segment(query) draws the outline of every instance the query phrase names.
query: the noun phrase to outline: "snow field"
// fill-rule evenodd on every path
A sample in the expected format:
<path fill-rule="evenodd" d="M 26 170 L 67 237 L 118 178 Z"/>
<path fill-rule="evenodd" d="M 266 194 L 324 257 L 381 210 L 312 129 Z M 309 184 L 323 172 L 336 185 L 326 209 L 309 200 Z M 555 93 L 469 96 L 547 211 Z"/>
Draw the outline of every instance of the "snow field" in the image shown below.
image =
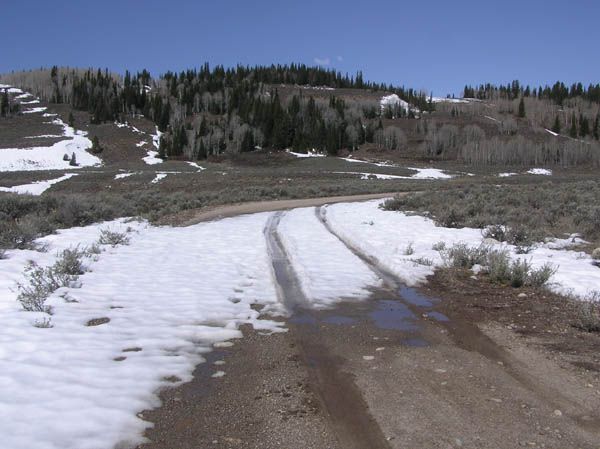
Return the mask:
<path fill-rule="evenodd" d="M 366 298 L 369 294 L 367 287 L 379 285 L 380 281 L 376 275 L 357 257 L 348 250 L 342 242 L 329 232 L 316 216 L 314 207 L 290 210 L 282 216 L 278 229 L 278 233 L 300 281 L 305 297 L 317 307 L 327 307 L 345 298 Z"/>
<path fill-rule="evenodd" d="M 250 304 L 259 303 L 276 312 L 280 310 L 270 275 L 271 269 L 262 233 L 268 214 L 258 214 L 181 228 L 153 227 L 144 222 L 128 223 L 122 220 L 63 231 L 39 240 L 48 245 L 48 252 L 11 250 L 0 263 L 0 311 L 2 318 L 0 329 L 0 431 L 3 447 L 14 449 L 109 449 L 121 442 L 138 443 L 148 424 L 136 416 L 141 410 L 158 406 L 157 389 L 168 384 L 165 378 L 175 376 L 184 381 L 189 380 L 196 364 L 203 361 L 202 355 L 220 342 L 241 336 L 238 326 L 249 322 L 257 329 L 279 331 L 279 324 L 260 319 Z M 130 245 L 105 248 L 96 261 L 86 260 L 90 271 L 80 277 L 81 288 L 60 288 L 46 302 L 53 307 L 52 328 L 38 328 L 31 325 L 45 314 L 22 311 L 16 299 L 15 283 L 23 281 L 23 269 L 30 258 L 43 266 L 52 264 L 59 250 L 90 244 L 98 239 L 100 229 L 109 227 L 120 232 L 131 226 Z M 89 320 L 105 317 L 111 321 L 97 326 L 86 326 Z"/>

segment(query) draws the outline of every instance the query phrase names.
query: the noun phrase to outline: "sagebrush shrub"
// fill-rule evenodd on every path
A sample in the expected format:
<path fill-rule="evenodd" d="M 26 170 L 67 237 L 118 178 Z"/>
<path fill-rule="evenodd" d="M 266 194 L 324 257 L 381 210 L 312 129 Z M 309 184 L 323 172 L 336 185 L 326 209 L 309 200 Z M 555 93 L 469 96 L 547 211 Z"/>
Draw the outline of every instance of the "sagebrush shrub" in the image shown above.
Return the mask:
<path fill-rule="evenodd" d="M 102 229 L 100 232 L 100 237 L 98 243 L 102 245 L 109 245 L 113 246 L 122 245 L 127 245 L 129 242 L 129 238 L 125 233 L 121 233 L 116 231 L 112 231 L 109 229 Z"/>
<path fill-rule="evenodd" d="M 18 285 L 19 294 L 17 298 L 24 310 L 51 313 L 51 308 L 44 303 L 50 295 L 59 288 L 69 286 L 73 284 L 83 272 L 83 267 L 81 259 L 84 253 L 77 248 L 64 250 L 53 265 L 48 267 L 41 267 L 33 261 L 29 262 L 25 269 L 25 276 L 26 282 Z"/>

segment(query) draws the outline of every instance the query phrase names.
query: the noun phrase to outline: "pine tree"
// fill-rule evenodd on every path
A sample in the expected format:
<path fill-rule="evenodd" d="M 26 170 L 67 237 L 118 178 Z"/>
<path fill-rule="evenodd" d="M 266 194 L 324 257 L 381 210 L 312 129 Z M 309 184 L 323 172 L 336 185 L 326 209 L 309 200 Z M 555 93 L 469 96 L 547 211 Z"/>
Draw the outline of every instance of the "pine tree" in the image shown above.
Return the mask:
<path fill-rule="evenodd" d="M 594 121 L 593 135 L 596 140 L 600 140 L 600 113 L 596 115 L 595 123 Z"/>
<path fill-rule="evenodd" d="M 77 166 L 78 164 L 76 160 L 76 157 L 75 152 L 73 152 L 69 162 L 70 167 L 71 166 Z"/>
<path fill-rule="evenodd" d="M 74 128 L 75 120 L 74 116 L 72 112 L 70 112 L 68 118 L 68 125 L 72 128 Z"/>
<path fill-rule="evenodd" d="M 561 127 L 560 122 L 558 115 L 556 115 L 555 118 L 554 125 L 553 123 L 552 131 L 557 134 L 560 134 Z"/>
<path fill-rule="evenodd" d="M 578 134 L 577 125 L 577 121 L 575 115 L 576 114 L 573 114 L 571 120 L 571 126 L 569 134 L 571 138 L 576 138 Z"/>
<path fill-rule="evenodd" d="M 587 117 L 582 117 L 584 116 L 580 115 L 580 129 L 579 136 L 586 138 L 590 131 L 589 127 L 589 123 Z"/>
<path fill-rule="evenodd" d="M 101 148 L 97 135 L 92 138 L 92 146 L 91 150 L 93 154 L 98 154 L 102 152 L 103 150 L 102 146 Z"/>
<path fill-rule="evenodd" d="M 526 115 L 525 108 L 524 98 L 522 96 L 519 103 L 518 114 L 518 116 L 521 118 L 525 118 Z"/>

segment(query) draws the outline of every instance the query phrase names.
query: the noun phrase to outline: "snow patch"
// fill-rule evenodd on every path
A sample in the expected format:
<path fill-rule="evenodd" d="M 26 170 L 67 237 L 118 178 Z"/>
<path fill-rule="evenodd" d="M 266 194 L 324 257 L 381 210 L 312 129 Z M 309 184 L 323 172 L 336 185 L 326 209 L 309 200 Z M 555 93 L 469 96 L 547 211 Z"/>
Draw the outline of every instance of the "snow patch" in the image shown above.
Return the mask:
<path fill-rule="evenodd" d="M 325 154 L 316 152 L 315 150 L 307 152 L 308 153 L 301 153 L 293 152 L 287 148 L 286 153 L 287 153 L 298 158 L 322 157 L 323 157 L 327 156 Z"/>
<path fill-rule="evenodd" d="M 205 170 L 206 170 L 206 168 L 199 165 L 196 162 L 186 161 L 187 164 L 199 170 L 197 171 L 199 172 Z"/>
<path fill-rule="evenodd" d="M 162 179 L 166 178 L 168 174 L 166 173 L 158 173 L 154 176 L 156 177 L 151 181 L 152 184 L 156 184 L 160 182 Z"/>
<path fill-rule="evenodd" d="M 19 194 L 40 195 L 48 189 L 53 185 L 62 181 L 69 179 L 77 174 L 65 174 L 64 176 L 57 178 L 45 181 L 37 181 L 29 184 L 21 185 L 10 187 L 0 187 L 0 191 L 5 192 L 10 192 Z"/>
<path fill-rule="evenodd" d="M 0 149 L 0 171 L 21 171 L 75 169 L 83 167 L 100 165 L 102 161 L 97 157 L 85 151 L 92 147 L 92 142 L 86 137 L 88 132 L 78 131 L 69 126 L 59 119 L 55 119 L 50 123 L 58 125 L 63 127 L 63 137 L 67 137 L 68 139 L 60 141 L 48 147 L 15 148 L 7 149 Z M 74 152 L 78 166 L 70 166 L 69 161 L 62 160 L 65 154 L 70 157 Z"/>
<path fill-rule="evenodd" d="M 552 175 L 552 170 L 548 169 L 538 168 L 533 168 L 529 170 L 528 169 L 527 173 L 537 175 L 544 175 L 548 176 Z"/>
<path fill-rule="evenodd" d="M 47 107 L 37 107 L 35 108 L 27 109 L 22 111 L 23 114 L 39 113 L 47 110 Z"/>

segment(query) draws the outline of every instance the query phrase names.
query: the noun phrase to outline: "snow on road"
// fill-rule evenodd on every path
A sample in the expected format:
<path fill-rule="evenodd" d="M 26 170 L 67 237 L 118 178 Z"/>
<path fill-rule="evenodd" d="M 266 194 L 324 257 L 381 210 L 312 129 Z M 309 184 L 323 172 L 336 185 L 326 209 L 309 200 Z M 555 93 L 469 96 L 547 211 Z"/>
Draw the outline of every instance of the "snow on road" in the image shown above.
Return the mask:
<path fill-rule="evenodd" d="M 13 449 L 109 449 L 122 442 L 139 443 L 143 430 L 150 425 L 135 414 L 158 405 L 157 389 L 170 384 L 166 379 L 175 376 L 184 381 L 190 380 L 192 371 L 214 344 L 242 336 L 238 327 L 248 322 L 258 329 L 276 331 L 281 328 L 272 321 L 258 319 L 258 313 L 249 306 L 258 302 L 274 312 L 280 310 L 269 274 L 271 269 L 262 232 L 269 214 L 256 214 L 183 228 L 153 227 L 144 222 L 128 223 L 124 220 L 67 230 L 40 240 L 48 245 L 48 252 L 13 250 L 0 263 L 0 431 L 3 447 Z M 28 260 L 32 259 L 44 266 L 51 264 L 57 251 L 78 245 L 88 245 L 97 240 L 101 229 L 107 227 L 118 231 L 131 227 L 129 246 L 105 247 L 97 261 L 87 260 L 90 271 L 80 277 L 81 288 L 61 288 L 48 299 L 53 311 L 51 328 L 33 327 L 34 320 L 42 320 L 42 313 L 22 311 L 16 300 L 15 283 L 23 281 L 22 272 Z M 109 318 L 109 323 L 87 327 L 90 319 Z"/>
<path fill-rule="evenodd" d="M 326 307 L 345 298 L 364 298 L 368 296 L 367 286 L 379 285 L 379 280 L 369 268 L 324 227 L 316 217 L 314 207 L 290 210 L 281 219 L 278 229 L 279 236 L 292 263 L 304 294 L 307 299 L 318 307 Z"/>
<path fill-rule="evenodd" d="M 427 258 L 439 264 L 442 260 L 438 252 L 431 248 L 437 241 L 444 241 L 449 245 L 455 242 L 464 241 L 474 242 L 481 239 L 481 231 L 472 229 L 461 230 L 436 227 L 429 219 L 390 212 L 379 209 L 380 200 L 362 203 L 342 204 L 331 205 L 325 209 L 328 221 L 335 232 L 364 253 L 376 258 L 380 264 L 399 277 L 410 287 L 425 281 L 426 276 L 433 274 L 434 267 L 413 262 L 419 258 Z"/>
<path fill-rule="evenodd" d="M 484 238 L 480 229 L 467 228 L 457 229 L 440 227 L 428 218 L 396 212 L 385 211 L 380 209 L 381 200 L 362 203 L 343 203 L 332 205 L 326 208 L 328 220 L 335 232 L 368 255 L 378 260 L 380 264 L 403 280 L 409 286 L 424 282 L 428 275 L 433 274 L 435 266 L 440 266 L 443 262 L 441 254 L 432 247 L 439 242 L 444 242 L 448 248 L 456 243 L 462 242 L 472 246 L 482 245 Z M 497 243 L 496 248 L 508 250 L 512 259 L 526 259 L 535 269 L 549 263 L 558 269 L 549 282 L 549 288 L 557 293 L 568 294 L 583 298 L 600 289 L 600 269 L 593 265 L 591 257 L 584 252 L 566 249 L 570 243 L 564 239 L 537 244 L 528 254 L 517 254 L 517 248 L 512 245 Z M 421 263 L 426 259 L 432 262 L 432 266 Z"/>
<path fill-rule="evenodd" d="M 100 165 L 102 161 L 97 157 L 85 151 L 92 147 L 92 142 L 87 137 L 87 132 L 82 131 L 78 131 L 69 126 L 59 119 L 54 119 L 52 123 L 63 127 L 63 135 L 66 139 L 47 147 L 16 148 L 0 149 L 0 171 L 24 171 L 74 169 L 83 167 Z M 62 160 L 65 154 L 70 157 L 74 152 L 78 166 L 69 166 L 69 160 Z"/>
<path fill-rule="evenodd" d="M 20 194 L 40 195 L 47 190 L 53 185 L 55 184 L 71 178 L 77 174 L 66 174 L 58 178 L 53 179 L 45 181 L 37 181 L 29 184 L 19 185 L 11 187 L 0 187 L 0 191 L 5 192 L 10 192 Z"/>

